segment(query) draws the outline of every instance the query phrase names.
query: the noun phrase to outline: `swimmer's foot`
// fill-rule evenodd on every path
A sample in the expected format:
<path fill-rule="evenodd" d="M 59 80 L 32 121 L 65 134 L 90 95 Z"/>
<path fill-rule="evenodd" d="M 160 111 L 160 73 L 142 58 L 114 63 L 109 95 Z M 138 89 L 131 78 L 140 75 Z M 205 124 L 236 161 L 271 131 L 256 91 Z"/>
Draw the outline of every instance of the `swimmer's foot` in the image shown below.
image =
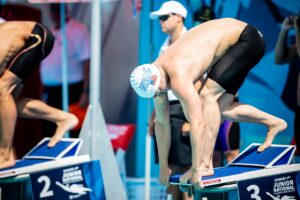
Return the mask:
<path fill-rule="evenodd" d="M 214 175 L 214 169 L 212 163 L 208 164 L 210 165 L 206 165 L 202 164 L 201 167 L 197 168 L 194 168 L 192 167 L 180 177 L 180 183 L 183 185 L 185 185 L 189 183 L 193 183 L 191 184 L 197 189 L 203 188 L 202 187 L 201 183 L 202 179 L 203 178 L 201 177 Z M 182 187 L 181 189 L 183 189 Z"/>
<path fill-rule="evenodd" d="M 79 122 L 77 117 L 75 115 L 68 113 L 64 113 L 61 117 L 56 123 L 57 127 L 55 133 L 51 138 L 48 144 L 48 147 L 52 147 L 56 145 L 55 144 L 61 140 L 66 132 L 74 128 L 78 123 Z"/>
<path fill-rule="evenodd" d="M 259 152 L 261 152 L 263 151 L 271 145 L 273 141 L 277 134 L 281 132 L 287 128 L 287 124 L 284 120 L 280 119 L 276 122 L 276 123 L 268 128 L 268 132 L 266 138 L 264 142 L 258 149 Z"/>
<path fill-rule="evenodd" d="M 2 169 L 14 166 L 15 164 L 15 158 L 16 160 L 13 149 L 11 148 L 1 148 L 0 146 L 0 169 Z"/>
<path fill-rule="evenodd" d="M 212 157 L 211 159 L 208 166 L 207 165 L 203 166 L 202 167 L 202 176 L 210 176 L 214 175 L 214 169 L 212 161 Z"/>

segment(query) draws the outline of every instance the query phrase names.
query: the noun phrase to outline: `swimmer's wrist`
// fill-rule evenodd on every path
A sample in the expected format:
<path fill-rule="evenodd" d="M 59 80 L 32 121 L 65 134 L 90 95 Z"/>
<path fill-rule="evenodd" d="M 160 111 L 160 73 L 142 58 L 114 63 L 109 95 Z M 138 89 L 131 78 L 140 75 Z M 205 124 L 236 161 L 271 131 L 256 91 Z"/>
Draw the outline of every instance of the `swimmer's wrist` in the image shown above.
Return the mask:
<path fill-rule="evenodd" d="M 159 164 L 161 168 L 169 167 L 168 160 L 166 159 L 162 160 L 159 160 Z"/>

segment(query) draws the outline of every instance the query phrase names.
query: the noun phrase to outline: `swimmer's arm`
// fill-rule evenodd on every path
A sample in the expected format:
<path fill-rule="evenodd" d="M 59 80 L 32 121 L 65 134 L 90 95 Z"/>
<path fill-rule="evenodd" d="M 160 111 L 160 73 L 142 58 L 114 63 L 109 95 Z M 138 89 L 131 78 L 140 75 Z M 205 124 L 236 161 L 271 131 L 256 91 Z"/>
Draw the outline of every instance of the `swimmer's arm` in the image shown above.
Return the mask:
<path fill-rule="evenodd" d="M 203 114 L 201 101 L 196 89 L 192 83 L 188 84 L 183 82 L 182 84 L 177 84 L 181 81 L 177 81 L 174 91 L 178 97 L 180 101 L 184 111 L 185 115 L 190 123 L 190 134 L 192 150 L 192 168 L 199 168 L 201 164 L 202 159 L 205 145 L 204 140 L 204 128 L 205 124 Z"/>
<path fill-rule="evenodd" d="M 168 167 L 168 158 L 171 142 L 171 133 L 170 124 L 169 109 L 169 105 L 166 91 L 165 93 L 160 92 L 154 99 L 155 115 L 155 133 L 157 141 L 157 145 L 159 157 L 159 161 L 160 167 Z"/>

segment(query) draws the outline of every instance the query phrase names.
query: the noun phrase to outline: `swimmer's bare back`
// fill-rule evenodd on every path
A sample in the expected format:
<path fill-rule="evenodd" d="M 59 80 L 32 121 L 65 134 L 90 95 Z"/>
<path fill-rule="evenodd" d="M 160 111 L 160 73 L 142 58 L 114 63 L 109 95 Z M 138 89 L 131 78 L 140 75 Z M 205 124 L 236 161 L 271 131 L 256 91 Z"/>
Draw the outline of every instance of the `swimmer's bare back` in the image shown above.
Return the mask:
<path fill-rule="evenodd" d="M 5 22 L 0 24 L 0 41 L 1 45 L 0 54 L 0 77 L 4 71 L 8 66 L 7 65 L 22 48 L 29 37 L 36 23 L 37 22 L 27 21 L 12 21 L 8 22 Z"/>
<path fill-rule="evenodd" d="M 247 24 L 246 23 L 235 19 L 227 18 L 212 20 L 195 27 L 187 32 L 169 47 L 154 63 L 155 65 L 163 68 L 170 77 L 173 74 L 188 74 L 195 80 L 199 80 L 208 69 L 211 66 L 219 60 L 229 48 L 235 44 L 238 40 L 242 31 L 243 31 Z"/>

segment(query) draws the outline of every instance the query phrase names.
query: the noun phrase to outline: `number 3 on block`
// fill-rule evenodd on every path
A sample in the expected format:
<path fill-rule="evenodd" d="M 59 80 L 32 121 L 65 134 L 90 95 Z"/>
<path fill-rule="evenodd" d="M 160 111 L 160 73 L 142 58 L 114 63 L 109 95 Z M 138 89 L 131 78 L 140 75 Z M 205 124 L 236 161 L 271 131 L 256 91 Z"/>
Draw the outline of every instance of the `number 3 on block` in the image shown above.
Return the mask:
<path fill-rule="evenodd" d="M 251 199 L 260 200 L 261 200 L 261 196 L 260 198 L 259 193 L 260 192 L 259 187 L 256 185 L 251 185 L 247 187 L 247 189 L 249 192 L 253 191 L 253 193 L 251 195 Z"/>

